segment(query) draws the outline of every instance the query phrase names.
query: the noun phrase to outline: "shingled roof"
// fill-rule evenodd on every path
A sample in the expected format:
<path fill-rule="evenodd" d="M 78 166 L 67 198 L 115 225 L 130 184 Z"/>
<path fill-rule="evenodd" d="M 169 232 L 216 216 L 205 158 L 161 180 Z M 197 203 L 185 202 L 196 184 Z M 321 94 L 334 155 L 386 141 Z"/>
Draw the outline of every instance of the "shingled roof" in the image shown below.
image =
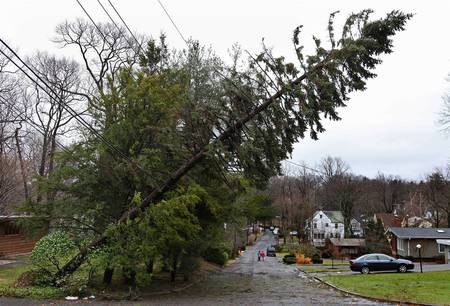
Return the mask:
<path fill-rule="evenodd" d="M 365 239 L 347 238 L 342 239 L 334 238 L 330 238 L 330 242 L 334 245 L 336 246 L 347 247 L 364 247 L 365 245 Z"/>
<path fill-rule="evenodd" d="M 450 228 L 417 228 L 409 227 L 405 228 L 397 227 L 391 227 L 387 230 L 399 238 L 411 238 L 415 239 L 419 238 L 428 239 L 450 239 Z"/>
<path fill-rule="evenodd" d="M 344 223 L 344 219 L 343 215 L 341 211 L 323 211 L 323 213 L 332 221 L 330 222 L 337 223 Z"/>

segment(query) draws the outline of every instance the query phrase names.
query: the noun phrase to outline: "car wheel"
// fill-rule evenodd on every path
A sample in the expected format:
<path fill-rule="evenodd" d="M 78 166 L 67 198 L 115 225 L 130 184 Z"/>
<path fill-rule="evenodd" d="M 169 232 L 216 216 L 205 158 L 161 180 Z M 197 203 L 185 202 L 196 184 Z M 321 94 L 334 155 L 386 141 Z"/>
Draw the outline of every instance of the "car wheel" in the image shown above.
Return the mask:
<path fill-rule="evenodd" d="M 407 268 L 406 265 L 400 265 L 398 269 L 398 272 L 403 273 L 407 272 Z"/>
<path fill-rule="evenodd" d="M 361 273 L 364 274 L 369 274 L 370 270 L 367 266 L 365 266 L 361 268 Z"/>

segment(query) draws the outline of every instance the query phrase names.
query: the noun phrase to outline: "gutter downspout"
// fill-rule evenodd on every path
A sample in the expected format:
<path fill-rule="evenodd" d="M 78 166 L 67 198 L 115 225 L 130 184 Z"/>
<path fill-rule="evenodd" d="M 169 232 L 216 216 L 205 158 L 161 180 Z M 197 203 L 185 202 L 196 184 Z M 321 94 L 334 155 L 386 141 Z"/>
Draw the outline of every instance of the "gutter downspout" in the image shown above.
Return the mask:
<path fill-rule="evenodd" d="M 410 243 L 411 237 L 409 237 L 408 240 L 408 247 L 407 256 L 410 256 Z"/>

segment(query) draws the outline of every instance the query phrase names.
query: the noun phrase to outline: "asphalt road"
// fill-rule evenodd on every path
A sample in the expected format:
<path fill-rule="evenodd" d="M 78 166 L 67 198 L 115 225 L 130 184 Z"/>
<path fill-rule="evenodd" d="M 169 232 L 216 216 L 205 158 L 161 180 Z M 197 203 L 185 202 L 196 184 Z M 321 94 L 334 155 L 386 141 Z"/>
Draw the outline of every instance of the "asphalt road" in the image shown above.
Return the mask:
<path fill-rule="evenodd" d="M 280 258 L 266 257 L 264 261 L 257 261 L 257 250 L 265 249 L 274 243 L 273 234 L 267 233 L 261 237 L 253 248 L 246 252 L 232 265 L 226 268 L 222 272 L 211 275 L 207 280 L 185 291 L 175 295 L 159 296 L 141 305 L 391 305 L 377 303 L 370 300 L 347 296 L 316 281 L 297 271 L 296 267 L 282 264 Z"/>
<path fill-rule="evenodd" d="M 280 258 L 266 257 L 264 261 L 258 261 L 256 251 L 262 249 L 266 250 L 268 246 L 274 244 L 273 234 L 267 233 L 257 241 L 253 248 L 246 252 L 231 265 L 222 271 L 212 274 L 205 280 L 182 292 L 164 295 L 154 296 L 143 301 L 118 303 L 110 302 L 90 301 L 90 305 L 225 305 L 391 305 L 389 304 L 382 304 L 369 300 L 345 295 L 324 285 L 297 271 L 295 267 L 282 264 Z M 10 306 L 47 305 L 65 305 L 84 304 L 84 300 L 76 303 L 57 302 L 52 304 L 40 301 L 34 301 L 22 299 L 0 299 L 0 305 Z"/>

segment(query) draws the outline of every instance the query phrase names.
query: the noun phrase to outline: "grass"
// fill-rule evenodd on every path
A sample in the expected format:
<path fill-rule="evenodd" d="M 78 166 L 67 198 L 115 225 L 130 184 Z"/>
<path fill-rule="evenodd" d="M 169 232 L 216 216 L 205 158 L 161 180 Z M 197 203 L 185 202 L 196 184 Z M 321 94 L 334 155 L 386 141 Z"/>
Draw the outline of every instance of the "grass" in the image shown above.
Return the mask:
<path fill-rule="evenodd" d="M 450 305 L 450 271 L 440 271 L 438 272 L 414 273 L 385 273 L 381 274 L 334 276 L 324 276 L 322 279 L 342 289 L 369 297 L 378 298 L 383 298 L 415 303 L 421 303 Z"/>
<path fill-rule="evenodd" d="M 346 272 L 350 271 L 349 268 L 323 268 L 305 267 L 304 265 L 300 267 L 301 270 L 310 273 L 314 273 L 331 272 Z"/>
<path fill-rule="evenodd" d="M 31 269 L 31 265 L 29 264 L 22 264 L 24 265 L 20 265 L 8 267 L 0 267 L 0 285 L 4 286 L 5 285 L 10 286 L 14 284 L 17 279 L 22 273 Z"/>
<path fill-rule="evenodd" d="M 14 287 L 15 282 L 20 275 L 25 272 L 31 270 L 31 264 L 22 264 L 6 267 L 0 267 L 0 296 L 19 297 L 26 297 L 36 299 L 48 299 L 59 298 L 63 296 L 63 292 L 59 289 L 53 287 L 47 286 L 35 286 L 23 288 L 18 288 Z"/>

